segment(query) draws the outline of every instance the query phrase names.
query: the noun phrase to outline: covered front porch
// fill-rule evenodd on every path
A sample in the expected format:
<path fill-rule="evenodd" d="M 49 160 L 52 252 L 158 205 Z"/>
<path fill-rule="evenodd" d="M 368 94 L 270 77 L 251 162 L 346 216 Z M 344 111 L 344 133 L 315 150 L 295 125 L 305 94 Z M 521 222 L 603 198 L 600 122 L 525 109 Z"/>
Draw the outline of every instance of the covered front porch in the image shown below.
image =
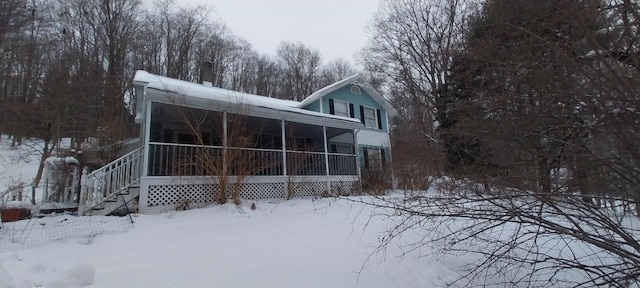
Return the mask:
<path fill-rule="evenodd" d="M 359 190 L 359 170 L 356 149 L 355 125 L 344 125 L 343 121 L 323 121 L 318 117 L 286 117 L 287 113 L 276 111 L 253 111 L 249 109 L 226 111 L 219 111 L 215 109 L 203 109 L 161 102 L 150 102 L 145 123 L 144 150 L 143 171 L 140 183 L 140 196 L 139 207 L 142 212 L 164 211 L 186 201 L 193 205 L 203 205 L 217 200 L 222 190 L 221 185 L 240 187 L 242 199 L 284 198 L 329 195 L 349 195 Z"/>

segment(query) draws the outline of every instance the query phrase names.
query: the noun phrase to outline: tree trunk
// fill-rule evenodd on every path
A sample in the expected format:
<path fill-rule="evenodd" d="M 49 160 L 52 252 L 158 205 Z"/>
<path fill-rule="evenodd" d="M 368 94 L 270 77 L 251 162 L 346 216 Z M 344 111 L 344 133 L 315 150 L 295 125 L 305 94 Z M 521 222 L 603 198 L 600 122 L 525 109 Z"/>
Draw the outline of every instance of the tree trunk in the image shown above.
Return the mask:
<path fill-rule="evenodd" d="M 46 159 L 50 156 L 50 150 L 49 146 L 51 141 L 47 138 L 44 143 L 43 149 L 37 172 L 33 185 L 36 187 L 38 186 L 43 174 L 44 167 Z"/>
<path fill-rule="evenodd" d="M 541 156 L 538 160 L 538 180 L 540 192 L 547 195 L 551 193 L 551 182 L 550 171 L 549 166 L 547 161 L 547 157 L 543 157 Z"/>
<path fill-rule="evenodd" d="M 47 128 L 46 136 L 44 140 L 44 143 L 42 153 L 37 172 L 36 176 L 34 180 L 33 186 L 36 187 L 38 186 L 41 180 L 43 172 L 46 159 L 50 156 L 53 146 L 51 147 L 48 146 L 51 145 L 51 129 L 52 123 L 48 123 Z"/>

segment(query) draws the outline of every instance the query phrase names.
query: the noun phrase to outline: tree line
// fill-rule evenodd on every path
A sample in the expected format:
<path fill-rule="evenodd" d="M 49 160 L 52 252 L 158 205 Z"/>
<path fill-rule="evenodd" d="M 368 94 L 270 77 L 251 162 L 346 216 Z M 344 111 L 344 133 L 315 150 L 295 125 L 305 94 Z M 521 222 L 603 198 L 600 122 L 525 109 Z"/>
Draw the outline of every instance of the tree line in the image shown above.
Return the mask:
<path fill-rule="evenodd" d="M 320 52 L 299 42 L 282 41 L 275 55 L 262 54 L 255 50 L 249 42 L 234 35 L 225 24 L 210 19 L 207 7 L 182 7 L 169 0 L 160 0 L 144 4 L 139 0 L 107 0 L 103 1 L 75 0 L 8 0 L 0 2 L 0 132 L 12 136 L 14 144 L 19 144 L 24 137 L 37 137 L 43 139 L 73 138 L 77 145 L 89 137 L 98 137 L 103 144 L 116 143 L 133 133 L 131 110 L 135 100 L 131 80 L 135 71 L 142 69 L 152 73 L 199 83 L 206 68 L 213 86 L 271 97 L 299 100 L 324 86 L 357 73 L 356 69 L 346 60 L 337 59 L 323 63 Z"/>
<path fill-rule="evenodd" d="M 640 209 L 640 2 L 631 0 L 387 0 L 382 3 L 371 28 L 371 41 L 363 53 L 366 68 L 380 79 L 385 93 L 391 96 L 399 112 L 392 138 L 395 178 L 408 195 L 402 202 L 380 198 L 372 204 L 386 209 L 398 224 L 390 229 L 380 248 L 407 231 L 419 231 L 422 239 L 404 246 L 410 251 L 433 246 L 443 255 L 462 255 L 471 260 L 462 267 L 460 277 L 445 286 L 487 286 L 632 287 L 640 278 L 640 235 L 636 224 Z M 435 187 L 436 194 L 410 191 Z"/>
<path fill-rule="evenodd" d="M 603 195 L 635 199 L 640 205 L 640 156 L 638 146 L 640 142 L 640 69 L 640 5 L 637 1 L 624 0 L 542 1 L 402 0 L 384 2 L 375 17 L 372 27 L 372 40 L 362 54 L 366 69 L 383 79 L 385 92 L 392 97 L 400 113 L 394 135 L 395 155 L 403 158 L 396 171 L 415 170 L 406 167 L 424 167 L 430 175 L 444 173 L 546 193 L 562 191 L 576 191 L 585 195 L 585 201 L 598 201 L 590 196 Z M 411 155 L 415 150 L 431 152 L 425 156 Z"/>

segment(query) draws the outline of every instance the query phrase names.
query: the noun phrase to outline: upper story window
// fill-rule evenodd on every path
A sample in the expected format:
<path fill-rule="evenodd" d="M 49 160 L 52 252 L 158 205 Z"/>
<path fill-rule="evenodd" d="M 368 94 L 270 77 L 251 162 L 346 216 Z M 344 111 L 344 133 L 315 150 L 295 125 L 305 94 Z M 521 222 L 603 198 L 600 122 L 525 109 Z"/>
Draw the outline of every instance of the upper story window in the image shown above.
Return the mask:
<path fill-rule="evenodd" d="M 333 101 L 334 109 L 334 115 L 346 117 L 350 117 L 351 113 L 350 115 L 349 105 L 350 106 L 347 102 L 336 100 Z"/>
<path fill-rule="evenodd" d="M 363 107 L 363 111 L 364 121 L 365 127 L 369 128 L 378 129 L 378 124 L 377 113 L 376 109 L 365 107 Z"/>

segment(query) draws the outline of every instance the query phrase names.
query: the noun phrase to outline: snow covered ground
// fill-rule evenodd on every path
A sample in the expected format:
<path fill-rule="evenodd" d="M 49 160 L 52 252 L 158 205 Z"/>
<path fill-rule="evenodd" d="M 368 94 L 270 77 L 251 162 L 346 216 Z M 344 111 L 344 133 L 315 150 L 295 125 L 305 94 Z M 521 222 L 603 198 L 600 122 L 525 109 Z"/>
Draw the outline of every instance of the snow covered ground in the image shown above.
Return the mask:
<path fill-rule="evenodd" d="M 86 235 L 82 238 L 68 239 L 33 248 L 25 248 L 15 244 L 9 249 L 0 247 L 0 287 L 273 287 L 429 287 L 442 285 L 444 280 L 455 277 L 455 273 L 450 270 L 452 263 L 443 263 L 427 257 L 419 257 L 420 250 L 400 258 L 400 248 L 391 246 L 385 253 L 379 253 L 369 257 L 384 233 L 386 222 L 384 218 L 371 216 L 370 208 L 344 200 L 326 199 L 297 199 L 288 201 L 256 201 L 257 209 L 252 211 L 247 204 L 241 207 L 230 204 L 186 211 L 134 217 L 135 226 L 127 232 L 99 235 Z M 78 221 L 106 221 L 101 217 L 81 217 Z"/>
<path fill-rule="evenodd" d="M 392 240 L 384 250 L 375 252 L 380 243 L 386 243 L 389 232 L 403 217 L 386 217 L 390 212 L 357 202 L 377 202 L 374 198 L 362 196 L 345 199 L 309 199 L 248 201 L 238 207 L 232 204 L 211 206 L 187 211 L 128 217 L 77 217 L 69 215 L 56 215 L 3 224 L 0 234 L 0 288 L 53 287 L 290 287 L 441 287 L 459 278 L 458 269 L 479 259 L 469 254 L 441 254 L 441 248 L 451 243 L 433 243 L 422 246 L 412 246 L 430 232 L 439 233 L 430 226 L 417 225 Z M 0 141 L 0 192 L 19 181 L 29 185 L 36 173 L 39 158 L 33 145 L 9 149 L 9 140 L 3 137 Z M 565 248 L 579 253 L 593 251 L 582 243 L 563 244 L 559 238 L 542 241 L 547 249 Z M 501 276 L 478 279 L 486 283 L 505 283 Z M 455 220 L 440 228 L 453 230 L 465 220 Z M 628 227 L 639 227 L 640 223 L 634 218 Z M 580 280 L 582 276 L 566 274 L 566 278 Z M 257 210 L 250 209 L 251 203 L 256 203 Z M 504 230 L 510 227 L 497 227 Z"/>
<path fill-rule="evenodd" d="M 246 205 L 239 208 L 233 205 L 214 206 L 195 210 L 154 215 L 137 215 L 132 226 L 128 218 L 98 217 L 77 217 L 65 215 L 5 223 L 0 234 L 0 287 L 280 287 L 381 287 L 421 287 L 440 286 L 447 275 L 455 277 L 448 266 L 427 257 L 417 257 L 421 250 L 400 259 L 401 250 L 391 246 L 386 252 L 371 255 L 384 233 L 387 221 L 383 218 L 371 218 L 371 208 L 344 200 L 326 199 L 297 199 L 288 201 L 256 201 L 257 209 L 253 211 Z M 0 191 L 5 191 L 8 186 L 21 182 L 25 185 L 24 196 L 30 196 L 30 185 L 37 172 L 39 141 L 31 141 L 16 148 L 10 148 L 10 140 L 3 136 L 0 140 Z"/>

